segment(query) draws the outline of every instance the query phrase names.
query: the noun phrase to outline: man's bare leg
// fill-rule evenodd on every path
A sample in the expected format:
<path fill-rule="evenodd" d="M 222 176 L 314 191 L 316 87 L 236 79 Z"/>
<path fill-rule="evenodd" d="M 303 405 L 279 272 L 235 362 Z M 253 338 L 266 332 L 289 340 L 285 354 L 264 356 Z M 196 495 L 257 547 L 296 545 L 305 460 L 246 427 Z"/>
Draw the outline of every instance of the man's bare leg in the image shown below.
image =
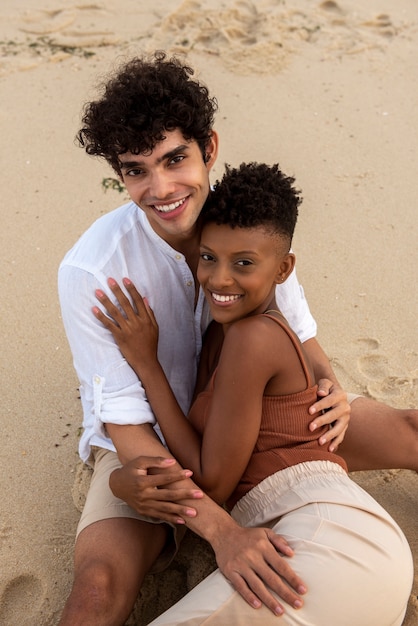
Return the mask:
<path fill-rule="evenodd" d="M 144 578 L 164 546 L 167 535 L 166 525 L 149 523 L 127 518 L 115 518 L 96 522 L 85 528 L 77 538 L 75 550 L 73 587 L 64 609 L 59 626 L 122 626 L 132 611 Z"/>
<path fill-rule="evenodd" d="M 343 442 L 337 450 L 346 461 L 350 471 L 381 469 L 408 469 L 418 471 L 418 410 L 414 409 L 400 410 L 368 398 L 361 397 L 354 400 L 351 405 L 351 412 L 350 423 Z"/>

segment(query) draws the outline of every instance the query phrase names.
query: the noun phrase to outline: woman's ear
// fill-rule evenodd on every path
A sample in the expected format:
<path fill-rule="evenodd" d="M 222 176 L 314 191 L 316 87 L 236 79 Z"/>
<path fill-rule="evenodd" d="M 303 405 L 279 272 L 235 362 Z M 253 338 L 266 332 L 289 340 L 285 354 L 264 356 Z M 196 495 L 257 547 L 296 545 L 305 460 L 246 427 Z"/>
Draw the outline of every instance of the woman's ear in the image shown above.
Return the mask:
<path fill-rule="evenodd" d="M 212 130 L 210 139 L 208 143 L 205 148 L 204 161 L 209 171 L 214 164 L 218 155 L 219 143 L 219 137 L 216 131 Z"/>
<path fill-rule="evenodd" d="M 283 258 L 280 263 L 280 265 L 276 275 L 276 283 L 280 284 L 286 281 L 289 276 L 293 270 L 295 266 L 296 257 L 292 252 L 288 252 Z"/>

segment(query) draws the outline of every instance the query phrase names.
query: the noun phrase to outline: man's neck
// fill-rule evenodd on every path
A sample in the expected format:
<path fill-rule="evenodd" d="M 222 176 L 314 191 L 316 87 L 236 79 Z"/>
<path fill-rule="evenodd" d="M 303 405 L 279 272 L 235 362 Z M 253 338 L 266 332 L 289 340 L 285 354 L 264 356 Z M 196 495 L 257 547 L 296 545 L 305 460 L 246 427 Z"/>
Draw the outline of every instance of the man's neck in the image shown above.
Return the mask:
<path fill-rule="evenodd" d="M 197 263 L 199 259 L 200 237 L 201 233 L 199 228 L 195 227 L 193 231 L 182 237 L 177 237 L 174 239 L 167 241 L 172 248 L 183 254 L 196 280 Z"/>
<path fill-rule="evenodd" d="M 199 292 L 199 284 L 197 278 L 197 269 L 200 253 L 200 232 L 196 231 L 192 236 L 173 242 L 168 242 L 174 249 L 183 254 L 190 269 L 193 275 L 195 286 L 195 304 L 196 306 Z"/>

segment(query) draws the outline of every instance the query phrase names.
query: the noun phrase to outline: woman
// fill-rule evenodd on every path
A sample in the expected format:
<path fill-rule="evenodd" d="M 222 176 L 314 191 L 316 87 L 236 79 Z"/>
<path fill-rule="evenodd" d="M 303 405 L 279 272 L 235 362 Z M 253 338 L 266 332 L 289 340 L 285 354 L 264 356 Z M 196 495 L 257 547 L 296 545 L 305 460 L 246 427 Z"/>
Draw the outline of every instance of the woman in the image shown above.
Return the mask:
<path fill-rule="evenodd" d="M 195 399 L 187 420 L 176 402 L 157 358 L 158 327 L 147 301 L 142 299 L 128 278 L 123 282 L 133 301 L 134 309 L 113 279 L 110 283 L 122 312 L 101 292 L 96 293 L 113 321 L 95 307 L 95 316 L 111 331 L 124 355 L 141 380 L 171 453 L 186 467 L 193 469 L 195 481 L 217 502 L 225 502 L 240 525 L 270 527 L 293 547 L 292 567 L 309 586 L 303 607 L 298 610 L 287 606 L 281 622 L 286 625 L 343 626 L 397 626 L 402 623 L 412 582 L 412 558 L 406 539 L 393 519 L 347 475 L 345 460 L 318 445 L 318 433 L 309 432 L 309 408 L 315 400 L 317 387 L 304 349 L 274 303 L 275 284 L 287 280 L 296 260 L 290 250 L 300 199 L 292 178 L 287 177 L 275 166 L 244 164 L 237 169 L 229 169 L 210 196 L 202 214 L 202 228 L 198 278 L 208 300 L 214 321 L 207 331 L 201 357 Z M 268 624 L 275 618 L 265 607 L 255 612 L 247 605 L 218 570 L 154 622 L 152 626 L 212 624 Z"/>

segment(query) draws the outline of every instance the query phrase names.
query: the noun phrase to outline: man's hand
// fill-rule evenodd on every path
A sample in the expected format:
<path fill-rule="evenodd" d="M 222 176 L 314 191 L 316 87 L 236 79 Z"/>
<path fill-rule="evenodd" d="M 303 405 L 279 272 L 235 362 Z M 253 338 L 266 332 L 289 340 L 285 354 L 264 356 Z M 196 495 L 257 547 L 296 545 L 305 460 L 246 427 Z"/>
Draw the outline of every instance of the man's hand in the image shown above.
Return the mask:
<path fill-rule="evenodd" d="M 309 408 L 310 415 L 315 415 L 315 419 L 311 422 L 309 427 L 311 432 L 324 425 L 329 425 L 330 429 L 326 434 L 321 436 L 319 440 L 320 445 L 325 445 L 329 443 L 328 450 L 334 453 L 343 440 L 349 423 L 351 408 L 347 400 L 347 395 L 337 383 L 327 379 L 321 379 L 318 383 L 318 396 L 322 398 Z"/>
<path fill-rule="evenodd" d="M 115 496 L 125 501 L 130 506 L 141 514 L 176 524 L 185 524 L 184 519 L 197 516 L 196 509 L 177 503 L 181 501 L 203 498 L 203 492 L 196 488 L 170 488 L 171 485 L 189 478 L 192 474 L 191 470 L 170 469 L 176 463 L 174 459 L 169 459 L 161 457 L 149 457 L 141 456 L 131 461 L 119 469 L 113 471 L 109 480 L 110 488 Z"/>
<path fill-rule="evenodd" d="M 275 534 L 272 530 L 264 528 L 243 528 L 237 525 L 229 532 L 225 532 L 225 527 L 212 544 L 220 570 L 236 590 L 252 607 L 258 608 L 264 603 L 275 615 L 283 615 L 284 607 L 269 590 L 273 590 L 277 595 L 294 608 L 299 608 L 304 604 L 300 595 L 306 593 L 306 588 L 300 577 L 296 575 L 288 562 L 288 557 L 292 557 L 294 553 L 283 537 Z"/>

